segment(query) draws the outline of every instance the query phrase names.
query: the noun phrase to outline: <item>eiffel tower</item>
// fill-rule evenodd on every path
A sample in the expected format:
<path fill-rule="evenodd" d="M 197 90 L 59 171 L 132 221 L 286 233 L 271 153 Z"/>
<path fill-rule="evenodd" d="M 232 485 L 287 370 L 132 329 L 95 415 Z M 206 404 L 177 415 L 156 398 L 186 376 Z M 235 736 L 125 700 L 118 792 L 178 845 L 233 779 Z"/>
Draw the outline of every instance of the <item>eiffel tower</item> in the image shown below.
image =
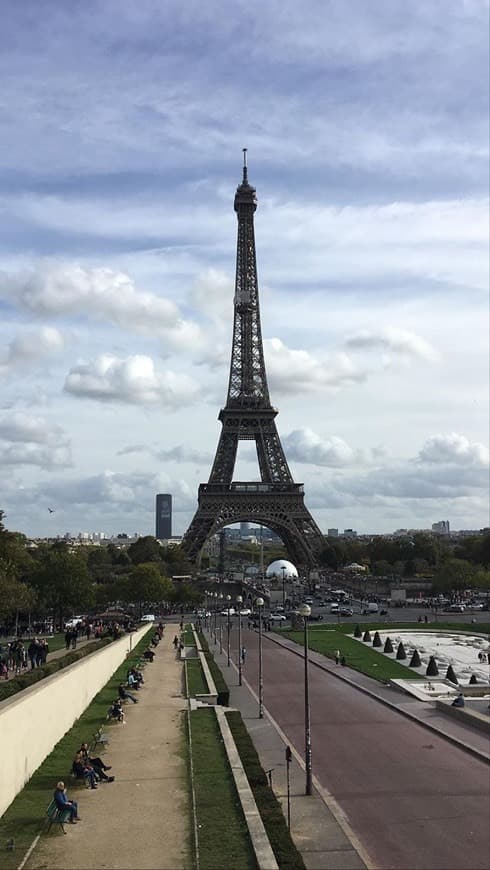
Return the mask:
<path fill-rule="evenodd" d="M 181 544 L 189 557 L 198 558 L 205 541 L 225 526 L 239 522 L 253 522 L 270 528 L 282 539 L 289 556 L 298 567 L 307 570 L 316 564 L 317 554 L 323 543 L 322 533 L 304 504 L 304 486 L 294 482 L 280 441 L 275 422 L 277 411 L 270 403 L 262 344 L 253 217 L 257 207 L 256 190 L 249 184 L 246 157 L 244 148 L 243 178 L 235 193 L 234 206 L 238 220 L 238 229 L 232 353 L 227 400 L 218 417 L 222 424 L 222 431 L 208 483 L 199 485 L 198 508 Z M 261 480 L 257 482 L 232 482 L 239 441 L 255 441 Z"/>

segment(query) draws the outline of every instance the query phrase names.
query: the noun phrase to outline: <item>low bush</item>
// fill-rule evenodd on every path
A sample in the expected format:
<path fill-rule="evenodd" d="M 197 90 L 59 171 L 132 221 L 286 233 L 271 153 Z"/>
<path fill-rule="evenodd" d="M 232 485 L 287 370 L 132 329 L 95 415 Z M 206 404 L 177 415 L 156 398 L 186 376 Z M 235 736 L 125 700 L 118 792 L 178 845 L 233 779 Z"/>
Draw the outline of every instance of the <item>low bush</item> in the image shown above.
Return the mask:
<path fill-rule="evenodd" d="M 239 712 L 234 711 L 226 713 L 226 717 L 236 745 L 258 808 L 278 864 L 281 870 L 304 870 L 305 866 L 301 855 L 292 841 L 281 806 L 269 785 L 255 748 Z"/>
<path fill-rule="evenodd" d="M 46 665 L 27 671 L 12 678 L 7 682 L 0 684 L 0 702 L 15 694 L 66 667 L 82 659 L 86 656 L 114 641 L 111 636 L 102 640 L 98 640 L 88 644 L 80 649 L 69 652 L 64 656 L 47 663 Z"/>
<path fill-rule="evenodd" d="M 210 651 L 206 638 L 199 629 L 197 633 L 201 646 L 206 658 L 217 692 L 217 703 L 222 706 L 229 706 L 229 696 L 230 694 L 228 686 L 219 668 L 214 659 L 213 655 Z"/>

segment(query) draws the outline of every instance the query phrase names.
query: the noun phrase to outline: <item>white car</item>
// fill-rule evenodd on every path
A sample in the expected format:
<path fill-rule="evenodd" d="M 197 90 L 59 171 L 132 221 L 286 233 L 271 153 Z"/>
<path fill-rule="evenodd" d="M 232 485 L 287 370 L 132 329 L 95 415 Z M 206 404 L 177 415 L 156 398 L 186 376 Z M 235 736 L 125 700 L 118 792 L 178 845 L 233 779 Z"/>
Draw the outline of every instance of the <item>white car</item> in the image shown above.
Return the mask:
<path fill-rule="evenodd" d="M 70 629 L 75 628 L 79 625 L 83 623 L 83 621 L 84 617 L 80 616 L 76 616 L 69 620 L 65 623 L 65 629 Z"/>
<path fill-rule="evenodd" d="M 146 622 L 154 622 L 156 618 L 154 614 L 146 614 L 141 617 L 141 621 Z"/>
<path fill-rule="evenodd" d="M 284 614 L 278 613 L 273 613 L 267 618 L 272 622 L 277 622 L 286 621 L 286 618 Z"/>

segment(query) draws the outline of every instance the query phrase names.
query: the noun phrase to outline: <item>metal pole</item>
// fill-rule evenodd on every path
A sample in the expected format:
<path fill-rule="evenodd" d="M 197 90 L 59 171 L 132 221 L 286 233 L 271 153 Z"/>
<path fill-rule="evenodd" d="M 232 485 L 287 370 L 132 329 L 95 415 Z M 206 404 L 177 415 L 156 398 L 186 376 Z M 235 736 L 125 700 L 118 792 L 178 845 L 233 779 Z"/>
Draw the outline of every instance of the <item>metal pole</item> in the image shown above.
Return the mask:
<path fill-rule="evenodd" d="M 222 614 L 220 610 L 219 619 L 219 639 L 220 651 L 221 655 L 223 653 L 222 632 Z"/>
<path fill-rule="evenodd" d="M 312 795 L 312 768 L 311 745 L 311 732 L 310 713 L 309 690 L 308 650 L 308 620 L 306 616 L 304 619 L 304 655 L 305 677 L 304 683 L 305 697 L 305 755 L 306 777 L 306 786 L 305 791 L 306 795 Z"/>
<path fill-rule="evenodd" d="M 290 767 L 292 758 L 292 754 L 291 750 L 289 746 L 287 746 L 285 751 L 286 757 L 287 786 L 287 818 L 288 830 L 291 826 L 291 812 L 290 789 Z"/>
<path fill-rule="evenodd" d="M 285 610 L 285 603 L 286 599 L 285 588 L 285 575 L 286 569 L 284 565 L 283 565 L 281 569 L 282 571 L 282 599 L 283 613 Z"/>
<path fill-rule="evenodd" d="M 239 602 L 238 607 L 239 616 L 238 627 L 238 685 L 241 686 L 242 684 L 242 642 L 241 619 L 241 605 Z"/>
<path fill-rule="evenodd" d="M 263 673 L 262 650 L 262 609 L 260 606 L 259 611 L 259 718 L 263 718 Z"/>
<path fill-rule="evenodd" d="M 230 620 L 230 607 L 228 604 L 227 619 L 227 665 L 229 668 L 230 664 L 230 633 L 231 629 Z"/>

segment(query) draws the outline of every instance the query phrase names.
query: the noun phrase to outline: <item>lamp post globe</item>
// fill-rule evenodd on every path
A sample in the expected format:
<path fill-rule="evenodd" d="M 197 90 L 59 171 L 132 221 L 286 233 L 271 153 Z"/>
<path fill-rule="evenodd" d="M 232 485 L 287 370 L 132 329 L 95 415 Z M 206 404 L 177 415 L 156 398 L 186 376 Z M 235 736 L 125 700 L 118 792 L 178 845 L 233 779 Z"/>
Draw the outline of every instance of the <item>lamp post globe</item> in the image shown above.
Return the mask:
<path fill-rule="evenodd" d="M 255 604 L 259 612 L 259 645 L 258 649 L 259 655 L 259 718 L 263 718 L 263 668 L 262 645 L 262 609 L 264 605 L 264 600 L 262 597 L 258 597 L 255 602 Z"/>
<path fill-rule="evenodd" d="M 311 614 L 311 607 L 304 603 L 299 609 L 299 613 L 303 619 L 304 623 L 304 694 L 305 716 L 305 760 L 306 780 L 305 791 L 306 795 L 312 795 L 312 764 L 311 741 L 311 727 L 310 712 L 309 689 L 308 654 L 308 619 Z"/>

